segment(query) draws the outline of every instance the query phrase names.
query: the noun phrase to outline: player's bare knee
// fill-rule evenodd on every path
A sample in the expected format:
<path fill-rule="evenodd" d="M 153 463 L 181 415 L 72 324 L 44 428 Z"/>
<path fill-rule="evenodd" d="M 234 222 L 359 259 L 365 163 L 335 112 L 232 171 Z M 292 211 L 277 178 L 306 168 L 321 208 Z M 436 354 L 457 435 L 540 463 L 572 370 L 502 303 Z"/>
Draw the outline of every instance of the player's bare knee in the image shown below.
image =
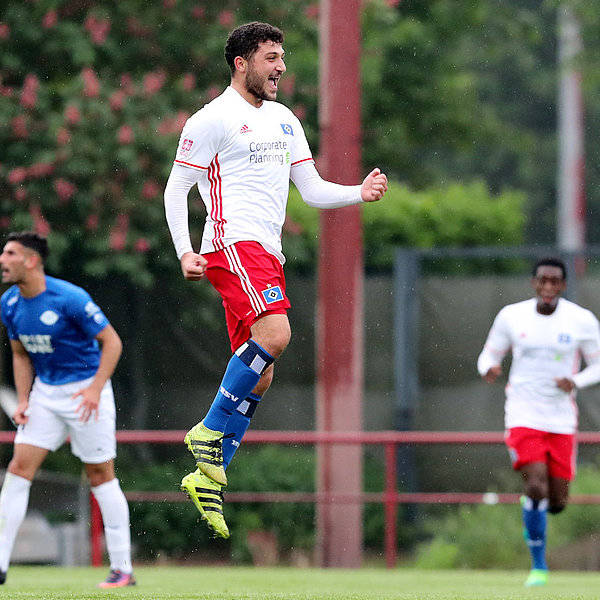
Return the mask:
<path fill-rule="evenodd" d="M 269 343 L 272 347 L 272 354 L 277 357 L 282 354 L 289 344 L 291 337 L 291 329 L 287 320 L 279 324 L 279 327 L 272 331 L 270 336 Z"/>
<path fill-rule="evenodd" d="M 276 331 L 272 332 L 267 339 L 262 340 L 258 342 L 269 354 L 275 358 L 278 358 L 284 351 L 288 345 L 291 337 L 291 333 L 289 329 L 281 328 Z"/>
<path fill-rule="evenodd" d="M 13 458 L 10 462 L 6 470 L 12 474 L 31 481 L 34 477 L 37 469 L 28 464 L 26 464 Z"/>
<path fill-rule="evenodd" d="M 529 481 L 526 487 L 525 494 L 530 498 L 535 501 L 540 501 L 548 497 L 548 486 L 540 481 Z"/>
<path fill-rule="evenodd" d="M 561 512 L 566 508 L 568 501 L 568 496 L 559 495 L 555 495 L 550 497 L 549 502 L 548 512 L 552 514 L 557 514 Z"/>
<path fill-rule="evenodd" d="M 98 464 L 88 463 L 84 463 L 85 470 L 91 487 L 96 487 L 115 478 L 114 465 L 113 461 L 106 461 L 108 462 Z"/>
<path fill-rule="evenodd" d="M 273 342 L 275 348 L 273 354 L 273 355 L 278 357 L 284 352 L 288 345 L 290 341 L 291 335 L 289 331 L 287 332 L 282 332 Z"/>

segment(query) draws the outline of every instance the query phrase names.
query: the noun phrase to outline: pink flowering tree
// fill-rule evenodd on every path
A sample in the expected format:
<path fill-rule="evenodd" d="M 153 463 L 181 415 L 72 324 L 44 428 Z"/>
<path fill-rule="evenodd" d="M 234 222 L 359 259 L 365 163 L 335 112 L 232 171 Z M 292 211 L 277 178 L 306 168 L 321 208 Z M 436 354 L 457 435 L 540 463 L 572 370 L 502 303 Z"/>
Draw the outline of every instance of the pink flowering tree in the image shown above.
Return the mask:
<path fill-rule="evenodd" d="M 241 2 L 214 3 L 200 0 L 166 0 L 146 4 L 141 12 L 137 2 L 92 1 L 81 3 L 25 0 L 7 5 L 0 17 L 0 162 L 0 233 L 31 227 L 49 236 L 53 251 L 49 266 L 55 274 L 69 278 L 119 276 L 143 287 L 170 276 L 181 279 L 164 216 L 162 195 L 184 120 L 228 85 L 230 75 L 223 56 L 223 47 L 228 31 L 244 22 L 261 18 L 290 30 L 288 54 L 292 60 L 296 49 L 307 83 L 299 86 L 299 77 L 290 78 L 281 99 L 314 119 L 308 130 L 316 132 L 317 36 L 315 2 L 295 1 L 282 8 L 263 3 L 253 7 Z M 199 241 L 204 211 L 199 197 L 192 198 L 190 219 L 195 243 Z M 308 51 L 311 61 L 299 56 Z"/>

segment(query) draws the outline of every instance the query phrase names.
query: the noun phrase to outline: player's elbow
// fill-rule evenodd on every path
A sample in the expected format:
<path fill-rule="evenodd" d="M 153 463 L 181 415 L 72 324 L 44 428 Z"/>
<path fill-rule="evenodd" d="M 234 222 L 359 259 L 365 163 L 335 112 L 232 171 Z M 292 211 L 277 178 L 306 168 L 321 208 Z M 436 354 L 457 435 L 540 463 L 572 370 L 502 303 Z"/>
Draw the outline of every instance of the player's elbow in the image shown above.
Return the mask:
<path fill-rule="evenodd" d="M 310 194 L 302 194 L 302 199 L 304 203 L 312 208 L 319 208 L 321 207 L 321 203 L 319 200 L 319 198 Z"/>
<path fill-rule="evenodd" d="M 118 359 L 122 355 L 123 345 L 122 340 L 112 325 L 108 325 L 97 338 L 101 345 L 103 352 L 109 352 Z"/>
<path fill-rule="evenodd" d="M 123 350 L 123 343 L 119 335 L 113 330 L 114 331 L 114 335 L 111 340 L 111 343 L 113 347 L 113 352 L 119 359 L 121 355 Z"/>

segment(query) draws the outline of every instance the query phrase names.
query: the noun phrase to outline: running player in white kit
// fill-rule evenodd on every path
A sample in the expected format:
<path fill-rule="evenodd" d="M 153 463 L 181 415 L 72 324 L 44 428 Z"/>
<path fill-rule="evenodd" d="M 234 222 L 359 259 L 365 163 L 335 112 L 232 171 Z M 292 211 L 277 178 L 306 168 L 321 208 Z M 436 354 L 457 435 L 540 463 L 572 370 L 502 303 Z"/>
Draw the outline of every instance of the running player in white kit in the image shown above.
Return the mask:
<path fill-rule="evenodd" d="M 135 585 L 131 561 L 129 508 L 114 471 L 116 451 L 115 425 L 116 411 L 110 379 L 119 360 L 122 348 L 121 340 L 107 318 L 85 290 L 70 283 L 44 274 L 44 262 L 48 254 L 47 240 L 32 231 L 9 234 L 0 257 L 3 283 L 14 284 L 0 297 L 1 317 L 6 327 L 13 355 L 13 370 L 18 403 L 13 419 L 18 428 L 15 439 L 13 457 L 7 469 L 0 494 L 0 583 L 4 583 L 17 533 L 27 511 L 31 482 L 49 451 L 55 451 L 70 437 L 71 450 L 83 463 L 94 495 L 101 510 L 110 565 L 110 575 L 97 587 L 108 588 Z"/>
<path fill-rule="evenodd" d="M 532 285 L 537 297 L 506 306 L 497 314 L 478 362 L 478 371 L 487 382 L 492 383 L 500 376 L 502 359 L 510 349 L 512 360 L 506 391 L 505 416 L 506 441 L 513 467 L 522 474 L 525 494 L 522 500 L 522 515 L 533 566 L 526 582 L 527 586 L 545 585 L 549 579 L 545 555 L 547 511 L 553 514 L 561 512 L 567 505 L 570 481 L 574 478 L 576 467 L 576 434 L 578 422 L 578 412 L 575 400 L 576 390 L 600 382 L 600 328 L 598 320 L 590 311 L 560 297 L 566 288 L 566 269 L 562 260 L 547 258 L 536 263 L 532 272 Z M 582 355 L 587 366 L 580 371 Z"/>
<path fill-rule="evenodd" d="M 290 303 L 286 295 L 281 236 L 291 178 L 308 205 L 324 208 L 333 208 L 380 200 L 387 189 L 387 177 L 375 168 L 359 186 L 344 186 L 325 181 L 318 175 L 301 123 L 287 107 L 275 102 L 279 81 L 285 70 L 282 32 L 269 24 L 254 22 L 240 26 L 229 35 L 225 49 L 225 57 L 231 72 L 231 84 L 223 93 L 192 116 L 183 128 L 173 167 L 165 189 L 166 216 L 184 277 L 192 282 L 206 277 L 222 296 L 233 354 L 213 403 L 204 419 L 188 432 L 185 439 L 199 469 L 183 478 L 182 486 L 216 535 L 226 538 L 230 535 L 222 514 L 222 488 L 227 482 L 225 471 L 247 428 L 258 403 L 272 381 L 273 363 L 286 348 L 291 334 L 287 314 Z M 196 253 L 191 244 L 188 223 L 188 192 L 194 185 L 198 186 L 207 211 L 200 252 Z"/>

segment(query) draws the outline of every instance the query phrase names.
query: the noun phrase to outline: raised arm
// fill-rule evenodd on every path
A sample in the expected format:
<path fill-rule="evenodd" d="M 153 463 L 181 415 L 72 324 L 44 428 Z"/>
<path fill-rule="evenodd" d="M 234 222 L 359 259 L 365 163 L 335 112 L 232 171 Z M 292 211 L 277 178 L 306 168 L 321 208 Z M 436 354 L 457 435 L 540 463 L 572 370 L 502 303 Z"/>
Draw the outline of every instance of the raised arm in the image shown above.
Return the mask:
<path fill-rule="evenodd" d="M 360 185 L 343 185 L 323 180 L 312 162 L 308 161 L 292 167 L 290 177 L 298 189 L 304 202 L 310 206 L 323 209 L 336 208 L 367 202 L 378 201 L 387 190 L 387 177 L 377 169 L 373 170 Z"/>

